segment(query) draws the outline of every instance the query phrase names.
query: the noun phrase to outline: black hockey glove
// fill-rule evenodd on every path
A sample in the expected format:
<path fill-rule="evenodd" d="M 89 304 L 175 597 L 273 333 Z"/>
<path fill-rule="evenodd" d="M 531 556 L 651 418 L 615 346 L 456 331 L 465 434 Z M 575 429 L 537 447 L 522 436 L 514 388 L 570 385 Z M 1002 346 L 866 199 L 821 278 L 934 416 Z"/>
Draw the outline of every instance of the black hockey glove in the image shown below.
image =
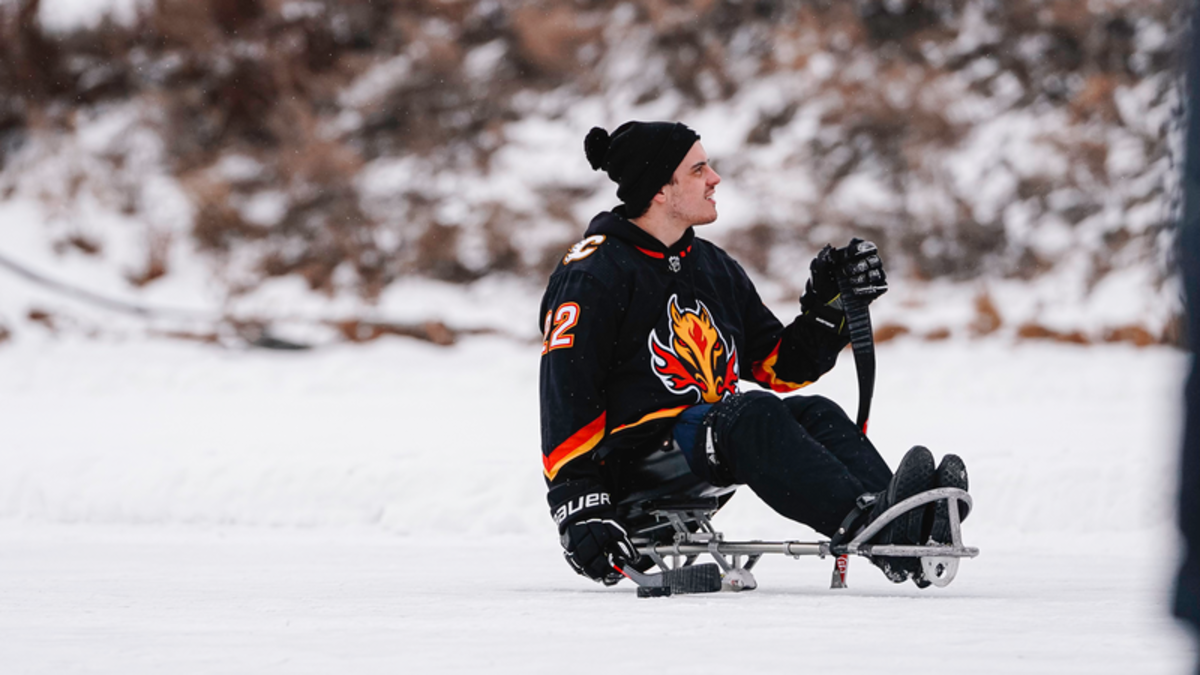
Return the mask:
<path fill-rule="evenodd" d="M 840 292 L 837 279 L 838 264 L 834 256 L 839 252 L 827 244 L 810 263 L 810 278 L 807 282 L 805 291 L 800 301 L 803 309 L 807 311 L 830 304 L 838 300 Z"/>
<path fill-rule="evenodd" d="M 835 249 L 828 244 L 819 252 L 810 265 L 811 276 L 806 285 L 806 290 L 800 302 L 806 311 L 837 302 L 840 293 L 838 280 L 839 274 L 848 280 L 853 293 L 870 301 L 888 291 L 886 274 L 876 246 L 871 242 L 853 238 L 847 247 Z"/>
<path fill-rule="evenodd" d="M 874 243 L 853 238 L 847 247 L 838 251 L 842 272 L 848 280 L 850 289 L 856 296 L 864 298 L 869 302 L 888 291 L 887 279 L 878 250 Z"/>
<path fill-rule="evenodd" d="M 573 481 L 551 489 L 548 495 L 552 515 L 557 523 L 566 560 L 577 573 L 608 585 L 616 584 L 623 576 L 612 567 L 614 563 L 624 565 L 636 561 L 639 557 L 623 526 L 616 520 L 616 510 L 608 493 L 589 481 Z"/>
<path fill-rule="evenodd" d="M 806 290 L 800 301 L 802 313 L 818 323 L 840 334 L 845 330 L 844 312 L 839 284 L 839 275 L 848 280 L 851 292 L 869 302 L 887 291 L 886 274 L 876 247 L 873 243 L 854 238 L 847 247 L 835 249 L 828 244 L 819 252 L 810 265 L 811 276 L 806 285 Z"/>

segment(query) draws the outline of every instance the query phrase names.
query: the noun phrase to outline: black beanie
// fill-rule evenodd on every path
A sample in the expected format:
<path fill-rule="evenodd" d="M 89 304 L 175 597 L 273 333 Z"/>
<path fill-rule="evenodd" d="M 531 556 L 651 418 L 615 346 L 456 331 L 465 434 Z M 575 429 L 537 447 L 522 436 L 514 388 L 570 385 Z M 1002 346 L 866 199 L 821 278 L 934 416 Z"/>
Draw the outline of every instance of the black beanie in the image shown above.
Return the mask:
<path fill-rule="evenodd" d="M 618 127 L 611 136 L 602 127 L 594 127 L 585 138 L 585 153 L 593 169 L 602 170 L 618 185 L 617 195 L 625 205 L 627 215 L 632 218 L 640 217 L 648 208 L 654 196 L 671 178 L 675 170 L 700 136 L 683 123 L 630 121 Z"/>

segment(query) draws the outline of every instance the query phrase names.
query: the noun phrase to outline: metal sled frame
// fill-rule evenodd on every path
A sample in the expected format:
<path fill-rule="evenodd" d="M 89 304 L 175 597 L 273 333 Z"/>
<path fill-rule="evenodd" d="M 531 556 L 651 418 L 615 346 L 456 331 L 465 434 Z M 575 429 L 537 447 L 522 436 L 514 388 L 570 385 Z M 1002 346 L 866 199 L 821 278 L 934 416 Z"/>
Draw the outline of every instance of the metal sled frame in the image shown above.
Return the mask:
<path fill-rule="evenodd" d="M 892 506 L 846 544 L 833 547 L 830 541 L 805 542 L 797 541 L 753 541 L 741 542 L 725 541 L 723 534 L 713 528 L 711 518 L 718 506 L 716 499 L 654 500 L 639 504 L 641 510 L 655 519 L 654 523 L 635 532 L 632 539 L 640 554 L 649 558 L 666 574 L 695 564 L 699 556 L 707 554 L 722 568 L 722 589 L 736 591 L 755 589 L 758 585 L 751 570 L 764 554 L 782 554 L 797 558 L 804 556 L 834 556 L 838 559 L 833 575 L 832 588 L 845 588 L 845 556 L 852 555 L 920 558 L 927 579 L 933 586 L 944 587 L 954 580 L 960 559 L 977 557 L 979 550 L 963 545 L 958 504 L 962 502 L 970 509 L 974 503 L 968 492 L 955 488 L 937 488 L 913 496 Z M 913 509 L 922 508 L 939 501 L 946 502 L 952 540 L 950 544 L 916 546 L 874 545 L 866 543 L 897 517 Z M 652 537 L 653 532 L 661 529 L 668 524 L 674 533 L 673 543 L 661 543 L 662 537 Z M 634 574 L 630 577 L 641 586 L 646 587 L 656 575 Z"/>

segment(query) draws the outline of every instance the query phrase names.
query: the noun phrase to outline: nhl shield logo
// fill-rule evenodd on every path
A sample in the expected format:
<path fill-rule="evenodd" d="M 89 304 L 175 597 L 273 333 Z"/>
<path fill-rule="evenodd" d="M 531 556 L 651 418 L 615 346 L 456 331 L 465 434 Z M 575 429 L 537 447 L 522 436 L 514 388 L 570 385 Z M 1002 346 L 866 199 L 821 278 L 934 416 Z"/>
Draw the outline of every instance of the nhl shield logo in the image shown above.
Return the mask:
<path fill-rule="evenodd" d="M 681 261 L 679 256 L 670 256 L 668 260 L 669 267 L 672 272 L 676 273 L 680 271 L 681 267 Z"/>

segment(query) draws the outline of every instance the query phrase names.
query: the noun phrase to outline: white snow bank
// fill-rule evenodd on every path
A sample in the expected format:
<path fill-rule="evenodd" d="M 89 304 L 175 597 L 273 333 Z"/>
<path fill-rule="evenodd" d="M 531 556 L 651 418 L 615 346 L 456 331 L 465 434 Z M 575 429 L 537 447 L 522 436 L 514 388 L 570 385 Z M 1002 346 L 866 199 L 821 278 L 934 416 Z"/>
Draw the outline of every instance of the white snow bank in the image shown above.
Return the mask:
<path fill-rule="evenodd" d="M 55 340 L 27 336 L 0 348 L 0 408 L 6 412 L 0 476 L 0 518 L 37 521 L 111 523 L 230 523 L 289 526 L 364 524 L 413 535 L 527 533 L 552 536 L 540 471 L 537 393 L 538 344 L 479 337 L 447 350 L 401 339 L 301 354 L 225 351 L 179 343 Z M 915 442 L 967 458 L 977 505 L 968 533 L 981 539 L 999 533 L 1144 531 L 1170 522 L 1174 487 L 1176 400 L 1186 358 L 1175 350 L 1031 345 L 1010 349 L 997 344 L 907 342 L 882 345 L 871 434 L 891 464 Z M 803 537 L 808 530 L 778 518 L 745 489 L 720 517 L 738 536 Z M 854 409 L 857 389 L 849 352 L 831 375 L 810 389 Z"/>

